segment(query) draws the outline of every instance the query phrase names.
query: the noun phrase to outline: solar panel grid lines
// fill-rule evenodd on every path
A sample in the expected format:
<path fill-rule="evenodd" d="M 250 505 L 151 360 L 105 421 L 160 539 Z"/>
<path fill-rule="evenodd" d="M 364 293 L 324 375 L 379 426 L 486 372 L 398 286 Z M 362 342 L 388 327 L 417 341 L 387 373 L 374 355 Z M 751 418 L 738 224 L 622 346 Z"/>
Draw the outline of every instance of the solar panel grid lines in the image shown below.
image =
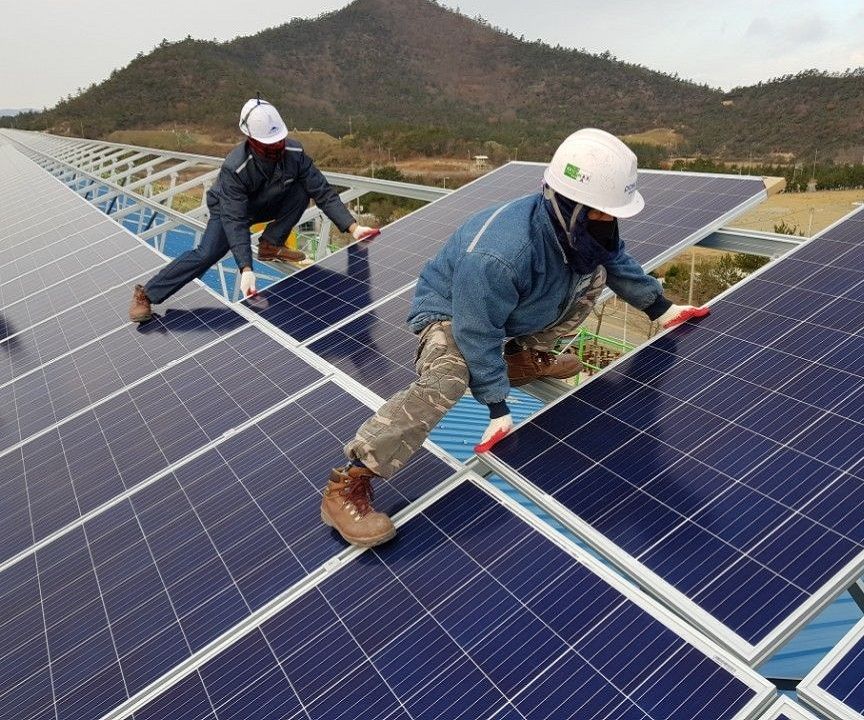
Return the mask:
<path fill-rule="evenodd" d="M 776 346 L 808 316 L 799 312 L 793 325 L 773 319 L 759 325 L 762 338 L 734 333 L 734 327 L 748 328 L 756 311 L 744 319 L 722 312 L 722 303 L 748 291 L 752 280 L 729 292 L 710 318 L 663 337 L 578 390 L 572 401 L 530 425 L 522 451 L 505 442 L 495 451 L 539 486 L 539 494 L 567 495 L 567 505 L 579 502 L 574 473 L 590 483 L 601 469 L 608 485 L 613 481 L 629 489 L 611 505 L 601 503 L 602 513 L 580 504 L 580 514 L 630 548 L 618 555 L 621 563 L 631 556 L 655 563 L 689 595 L 700 590 L 703 601 L 725 588 L 732 593 L 731 581 L 742 581 L 741 571 L 763 573 L 767 564 L 788 583 L 786 600 L 773 603 L 780 613 L 789 613 L 786 625 L 770 632 L 776 617 L 761 618 L 765 623 L 751 638 L 765 632 L 761 649 L 739 644 L 737 652 L 760 653 L 802 623 L 829 595 L 839 593 L 860 571 L 861 533 L 853 511 L 837 516 L 862 464 L 855 437 L 860 437 L 861 418 L 856 409 L 862 386 L 860 371 L 833 360 L 828 370 L 809 354 L 802 358 L 792 356 L 778 371 Z M 678 550 L 677 562 L 687 561 L 680 547 L 697 546 L 697 537 L 685 537 L 695 519 L 703 524 L 701 539 L 740 549 L 738 559 L 698 575 L 697 584 L 662 554 Z M 649 513 L 645 492 L 652 493 L 654 526 L 638 531 L 647 537 L 635 537 L 636 526 L 621 513 L 642 497 L 642 512 Z M 782 482 L 791 475 L 803 481 L 820 477 L 829 481 L 804 496 Z M 606 438 L 597 450 L 563 439 L 581 425 L 583 432 Z M 641 471 L 626 468 L 626 457 L 635 453 L 642 457 L 658 456 Z M 776 521 L 759 537 L 749 525 L 766 513 Z M 790 561 L 776 566 L 784 550 L 794 556 L 793 548 L 808 555 L 808 563 Z M 760 352 L 773 356 L 755 376 L 743 373 L 759 362 Z M 569 488 L 538 477 L 563 471 Z M 816 551 L 806 543 L 827 532 L 831 539 Z M 842 343 L 854 342 L 856 334 L 831 329 Z M 842 223 L 827 231 L 825 237 L 850 232 Z M 733 521 L 714 516 L 723 506 L 727 518 L 741 512 Z M 691 482 L 695 503 L 682 492 Z M 675 482 L 682 486 L 675 497 L 668 495 Z M 536 467 L 526 471 L 525 466 L 536 455 Z M 562 459 L 553 464 L 554 454 L 563 452 Z M 751 622 L 739 612 L 738 623 Z M 770 267 L 758 275 L 772 277 Z M 557 448 L 538 453 L 556 442 Z M 704 525 L 710 520 L 717 532 Z"/>
<path fill-rule="evenodd" d="M 110 253 L 112 241 L 99 248 L 93 248 L 87 253 L 78 253 L 34 272 L 23 278 L 13 278 L 0 287 L 0 295 L 4 310 L 26 301 L 33 302 L 40 294 L 53 290 L 65 291 L 71 297 L 80 297 L 83 293 L 98 294 L 95 290 L 122 282 L 153 268 L 153 260 L 143 246 L 134 245 L 118 252 Z M 82 262 L 85 256 L 94 257 L 93 263 L 88 264 Z M 69 273 L 64 277 L 63 272 Z"/>
<path fill-rule="evenodd" d="M 12 566 L 105 511 L 151 485 L 169 474 L 177 471 L 209 451 L 220 446 L 234 435 L 262 422 L 306 394 L 318 390 L 320 386 L 331 381 L 329 377 L 322 376 L 317 380 L 310 383 L 296 393 L 289 395 L 282 400 L 254 415 L 244 422 L 229 428 L 213 440 L 202 445 L 191 448 L 187 454 L 179 456 L 144 479 L 132 484 L 126 483 L 122 491 L 118 488 L 113 495 L 106 493 L 107 500 L 98 506 L 79 500 L 78 507 L 81 514 L 66 525 L 56 529 L 37 540 L 29 527 L 25 527 L 27 541 L 20 544 L 23 549 L 15 554 L 0 560 L 0 573 Z M 4 525 L 21 530 L 21 523 L 5 522 Z M 22 515 L 32 519 L 28 508 L 18 511 Z M 10 532 L 4 535 L 8 547 Z"/>
<path fill-rule="evenodd" d="M 120 331 L 92 344 L 80 347 L 56 362 L 43 365 L 0 387 L 0 400 L 6 407 L 15 408 L 18 426 L 0 425 L 0 447 L 12 448 L 55 427 L 69 417 L 76 417 L 82 412 L 159 373 L 161 369 L 203 347 L 207 350 L 225 334 L 234 332 L 246 322 L 224 305 L 214 303 L 210 295 L 197 288 L 182 299 L 162 317 L 152 320 L 144 326 L 125 325 Z"/>
<path fill-rule="evenodd" d="M 0 557 L 8 558 L 72 523 L 77 523 L 81 516 L 135 486 L 277 404 L 322 377 L 320 373 L 253 329 L 247 327 L 187 358 L 161 369 L 139 383 L 130 385 L 32 439 L 0 454 L 5 501 L 0 512 L 0 524 L 11 529 L 0 541 Z M 277 374 L 278 382 L 256 367 L 258 360 Z"/>
<path fill-rule="evenodd" d="M 561 470 L 569 465 L 578 467 L 576 477 L 571 481 L 571 485 L 580 481 L 579 471 L 584 470 L 583 476 L 585 481 L 591 481 L 592 477 L 591 468 L 596 467 L 602 467 L 603 457 L 598 461 L 598 465 L 592 465 L 593 461 L 583 454 L 577 451 L 575 455 L 571 452 L 567 457 L 562 457 L 557 465 Z M 701 467 L 701 463 L 686 464 L 688 459 L 692 459 L 686 454 L 682 454 L 663 470 L 668 474 L 674 473 L 681 474 L 698 475 L 700 471 L 704 475 L 707 470 L 709 478 L 711 474 L 718 475 L 711 467 Z M 627 507 L 627 503 L 632 503 L 632 497 L 625 496 L 622 500 L 614 501 L 608 505 L 604 505 L 602 513 L 592 517 L 592 524 L 601 523 L 621 509 Z M 800 511 L 790 508 L 790 517 L 780 522 L 776 528 L 753 548 L 758 550 L 760 544 L 764 544 L 772 540 L 772 536 L 788 528 L 789 524 L 796 520 L 795 515 Z M 659 536 L 642 550 L 642 555 L 648 554 L 655 548 L 668 539 L 672 532 L 667 530 L 667 534 Z M 838 581 L 838 592 L 842 590 L 848 582 L 856 577 L 856 569 L 852 568 L 842 570 L 844 580 Z M 734 565 L 719 572 L 710 580 L 706 581 L 702 587 L 703 591 L 710 589 L 712 584 L 718 583 L 723 577 L 725 573 L 736 567 Z M 674 595 L 678 604 L 689 605 L 687 598 L 679 594 L 673 594 L 673 590 L 666 588 L 663 593 Z M 618 481 L 634 490 L 638 490 L 638 486 L 634 486 L 621 475 L 614 474 Z M 769 569 L 764 562 L 751 558 L 747 552 L 743 555 L 765 569 Z M 572 518 L 564 507 L 561 507 L 562 517 L 572 522 Z M 591 533 L 590 527 L 579 524 L 582 533 Z M 806 590 L 792 581 L 790 585 L 803 592 Z M 646 483 L 659 482 L 662 475 L 658 475 Z M 618 559 L 625 567 L 627 566 L 626 555 Z M 703 618 L 702 622 L 711 625 L 711 618 Z M 652 452 L 657 452 L 658 448 L 651 445 L 648 449 Z M 602 537 L 595 536 L 595 542 L 603 543 Z M 668 446 L 668 451 L 671 456 L 674 452 L 673 446 Z M 674 510 L 663 502 L 659 503 L 668 509 Z M 698 514 L 699 508 L 692 511 L 693 516 Z M 556 452 L 554 446 L 547 454 Z M 733 478 L 727 475 L 727 479 L 732 480 Z M 503 471 L 502 467 L 494 466 Z M 550 471 L 556 471 L 553 466 Z M 762 494 L 756 489 L 756 494 Z M 819 521 L 813 524 L 819 526 Z M 544 498 L 548 503 L 548 496 Z M 530 485 L 527 490 L 531 491 Z M 610 451 L 610 456 L 614 455 Z M 746 652 L 746 647 L 742 649 Z"/>
<path fill-rule="evenodd" d="M 30 318 L 31 325 L 21 325 L 13 315 L 5 319 L 6 328 L 0 343 L 0 350 L 5 350 L 7 363 L 0 364 L 0 389 L 27 374 L 45 367 L 80 349 L 101 341 L 118 332 L 130 334 L 146 347 L 148 334 L 152 332 L 158 337 L 173 331 L 205 330 L 209 327 L 216 332 L 230 330 L 234 321 L 238 327 L 241 322 L 231 310 L 212 301 L 197 284 L 188 285 L 174 297 L 180 307 L 171 309 L 162 316 L 157 311 L 156 326 L 150 329 L 129 322 L 127 312 L 130 289 L 129 283 L 124 282 L 90 299 L 75 304 L 43 319 Z M 183 319 L 184 310 L 201 322 L 199 328 L 192 321 L 182 325 L 176 320 Z M 200 343 L 200 339 L 184 342 L 182 336 L 176 341 L 191 350 Z M 147 355 L 158 356 L 162 346 L 156 342 Z M 33 306 L 26 308 L 32 312 L 37 309 Z"/>
<path fill-rule="evenodd" d="M 413 292 L 412 287 L 316 340 L 308 341 L 305 345 L 312 351 L 385 399 L 417 379 L 414 363 L 417 347 L 416 337 L 407 327 L 406 322 Z"/>
<path fill-rule="evenodd" d="M 15 298 L 25 298 L 50 286 L 63 282 L 65 278 L 73 279 L 79 273 L 136 248 L 129 246 L 128 237 L 124 232 L 117 232 L 107 237 L 101 234 L 102 226 L 97 226 L 98 235 L 94 234 L 93 239 L 80 246 L 71 249 L 63 255 L 50 259 L 47 263 L 26 269 L 22 266 L 9 268 L 0 286 L 2 296 L 11 300 Z"/>
<path fill-rule="evenodd" d="M 44 188 L 50 197 L 55 197 L 57 186 L 45 182 L 51 179 L 38 164 L 16 149 L 9 149 L 0 154 L 0 187 L 9 201 L 0 212 L 0 217 L 5 223 L 17 221 L 31 209 L 39 206 L 39 196 L 31 192 L 34 184 Z M 65 207 L 73 207 L 71 195 L 64 198 L 57 196 L 58 203 Z"/>
<path fill-rule="evenodd" d="M 161 263 L 158 259 L 148 254 L 145 248 L 128 252 L 123 257 L 130 265 L 129 271 L 117 274 L 111 278 L 80 276 L 79 286 L 59 283 L 24 300 L 20 300 L 2 308 L 2 312 L 7 328 L 6 332 L 10 336 L 36 325 L 45 320 L 56 316 L 67 310 L 90 302 L 103 295 L 120 287 L 126 288 L 127 296 L 122 305 L 127 306 L 131 284 L 143 276 L 152 274 Z"/>
<path fill-rule="evenodd" d="M 61 188 L 46 187 L 41 181 L 32 178 L 27 180 L 39 182 L 40 194 L 35 197 L 31 189 L 17 197 L 9 197 L 7 201 L 11 210 L 3 214 L 0 238 L 4 246 L 11 247 L 31 239 L 39 238 L 54 231 L 57 226 L 55 223 L 66 225 L 86 218 L 89 214 L 87 206 L 81 204 L 79 199 L 60 193 Z M 45 218 L 45 198 L 51 201 L 51 216 Z"/>
<path fill-rule="evenodd" d="M 698 717 L 702 720 L 752 717 L 772 699 L 774 687 L 689 631 L 598 564 L 594 565 L 506 500 L 478 480 L 485 493 L 470 481 L 422 503 L 419 513 L 402 523 L 399 538 L 411 538 L 409 544 L 392 543 L 365 553 L 320 578 L 228 648 L 210 658 L 146 706 L 133 708 L 136 720 L 175 719 L 181 702 L 187 718 L 368 718 L 499 718 L 582 717 L 620 719 Z M 128 717 L 122 707 L 103 720 Z"/>
<path fill-rule="evenodd" d="M 78 345 L 93 334 L 102 334 L 112 327 L 128 323 L 125 304 L 129 298 L 129 283 L 124 282 L 104 290 L 101 294 L 53 312 L 52 305 L 24 308 L 29 311 L 22 321 L 20 314 L 10 318 L 3 314 L 3 326 L 0 330 L 0 350 L 5 355 L 5 359 L 0 358 L 0 382 L 4 382 L 37 364 L 42 364 L 44 358 L 55 357 L 58 352 L 68 350 Z M 145 273 L 131 281 L 145 279 Z"/>
<path fill-rule="evenodd" d="M 346 545 L 321 523 L 317 511 L 330 463 L 369 408 L 331 383 L 325 383 L 210 449 L 190 463 L 125 498 L 0 574 L 0 595 L 16 622 L 0 623 L 5 671 L 0 672 L 0 716 L 20 720 L 56 709 L 58 718 L 100 717 L 138 693 L 163 687 L 164 678 L 227 632 L 230 638 L 244 622 L 343 552 Z M 451 467 L 422 451 L 395 481 L 380 489 L 380 507 L 394 514 L 454 473 Z M 41 603 L 34 593 L 41 587 Z"/>
<path fill-rule="evenodd" d="M 58 225 L 53 228 L 38 235 L 33 235 L 28 232 L 20 233 L 27 238 L 14 247 L 10 247 L 7 243 L 2 243 L 5 256 L 13 258 L 0 265 L 0 280 L 6 282 L 10 276 L 32 271 L 46 264 L 62 259 L 85 246 L 88 241 L 88 236 L 100 239 L 107 237 L 106 228 L 116 233 L 117 228 L 106 222 L 96 222 L 96 218 L 88 217 L 75 229 L 76 221 Z M 86 223 L 85 228 L 80 226 Z"/>
<path fill-rule="evenodd" d="M 864 619 L 855 625 L 843 638 L 812 670 L 798 685 L 797 692 L 801 699 L 827 717 L 842 720 L 861 720 L 864 716 L 864 634 Z"/>
<path fill-rule="evenodd" d="M 6 278 L 10 273 L 19 274 L 29 272 L 43 264 L 60 260 L 77 251 L 85 248 L 93 242 L 98 242 L 123 231 L 109 219 L 92 212 L 92 207 L 87 214 L 64 221 L 52 212 L 41 227 L 28 226 L 0 243 L 3 247 L 6 259 L 0 267 L 0 277 Z M 41 212 L 44 216 L 46 211 L 42 208 Z"/>
<path fill-rule="evenodd" d="M 812 713 L 797 703 L 785 696 L 783 696 L 774 703 L 764 714 L 759 717 L 759 720 L 818 720 Z"/>

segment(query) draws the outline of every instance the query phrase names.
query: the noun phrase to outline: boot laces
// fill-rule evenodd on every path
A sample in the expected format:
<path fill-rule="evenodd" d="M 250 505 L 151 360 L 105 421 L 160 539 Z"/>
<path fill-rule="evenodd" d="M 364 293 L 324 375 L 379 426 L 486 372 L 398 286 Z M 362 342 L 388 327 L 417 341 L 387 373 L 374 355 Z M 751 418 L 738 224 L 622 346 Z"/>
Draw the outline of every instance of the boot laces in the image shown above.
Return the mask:
<path fill-rule="evenodd" d="M 557 361 L 557 356 L 551 353 L 535 350 L 534 352 L 533 350 L 535 362 L 548 366 L 554 365 Z"/>
<path fill-rule="evenodd" d="M 348 503 L 354 506 L 361 517 L 366 515 L 373 509 L 371 503 L 374 498 L 374 494 L 371 482 L 371 477 L 366 475 L 351 477 L 350 482 L 343 491 L 343 495 Z"/>

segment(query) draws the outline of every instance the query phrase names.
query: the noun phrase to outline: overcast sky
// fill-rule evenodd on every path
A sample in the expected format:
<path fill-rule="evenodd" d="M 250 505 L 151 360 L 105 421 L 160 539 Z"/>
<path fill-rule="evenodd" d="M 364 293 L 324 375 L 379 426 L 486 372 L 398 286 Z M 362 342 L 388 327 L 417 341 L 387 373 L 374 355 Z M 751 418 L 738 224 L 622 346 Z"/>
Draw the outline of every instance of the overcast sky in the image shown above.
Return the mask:
<path fill-rule="evenodd" d="M 440 3 L 473 17 L 479 14 L 492 23 L 525 38 L 596 52 L 610 51 L 619 58 L 725 89 L 811 68 L 837 70 L 864 65 L 864 0 L 654 0 L 544 0 L 536 4 L 521 0 L 444 0 Z M 144 2 L 113 3 L 91 0 L 0 0 L 0 108 L 53 106 L 61 97 L 106 78 L 114 68 L 124 67 L 139 51 L 149 52 L 163 37 L 174 41 L 190 35 L 196 38 L 227 40 L 286 22 L 293 17 L 310 17 L 345 6 L 348 0 L 293 0 L 269 2 L 236 0 L 148 0 Z"/>

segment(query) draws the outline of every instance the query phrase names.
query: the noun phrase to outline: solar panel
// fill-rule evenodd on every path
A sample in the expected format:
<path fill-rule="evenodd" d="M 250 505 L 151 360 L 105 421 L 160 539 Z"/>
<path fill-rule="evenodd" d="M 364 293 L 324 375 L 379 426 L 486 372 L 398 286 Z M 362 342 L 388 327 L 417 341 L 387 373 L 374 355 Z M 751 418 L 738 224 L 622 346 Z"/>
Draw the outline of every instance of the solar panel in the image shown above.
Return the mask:
<path fill-rule="evenodd" d="M 365 245 L 355 245 L 277 283 L 247 305 L 300 343 L 307 340 L 414 282 L 424 264 L 466 219 L 485 208 L 539 191 L 545 166 L 539 164 L 511 163 L 389 225 L 379 238 Z M 643 264 L 653 266 L 706 236 L 730 218 L 766 196 L 764 183 L 759 179 L 644 171 L 640 173 L 640 189 L 645 193 L 647 210 L 639 220 L 622 221 L 621 233 L 631 253 Z"/>
<path fill-rule="evenodd" d="M 320 522 L 318 508 L 330 466 L 369 408 L 328 382 L 139 491 L 128 494 L 95 516 L 0 573 L 2 671 L 0 675 L 0 718 L 23 720 L 48 714 L 59 719 L 98 718 L 143 689 L 342 551 L 346 544 Z M 453 468 L 423 450 L 392 483 L 380 484 L 379 506 L 394 514 L 452 474 Z"/>
<path fill-rule="evenodd" d="M 146 325 L 130 324 L 127 314 L 130 288 L 124 284 L 93 299 L 79 303 L 35 323 L 31 315 L 29 329 L 21 330 L 14 320 L 7 320 L 7 335 L 0 342 L 0 350 L 7 348 L 0 361 L 0 388 L 8 387 L 37 368 L 42 368 L 50 391 L 56 390 L 51 373 L 65 374 L 64 368 L 74 365 L 79 368 L 80 381 L 86 386 L 92 372 L 105 372 L 105 365 L 95 366 L 94 353 L 120 365 L 127 358 L 128 368 L 118 368 L 118 375 L 113 381 L 100 384 L 100 389 L 107 394 L 119 383 L 126 384 L 173 360 L 247 324 L 236 312 L 196 285 L 191 285 L 178 293 L 169 309 Z M 27 307 L 28 314 L 37 304 Z"/>
<path fill-rule="evenodd" d="M 406 321 L 414 291 L 412 287 L 307 346 L 310 350 L 384 398 L 388 397 L 412 383 L 417 378 L 414 363 L 417 347 L 417 337 L 407 328 Z"/>
<path fill-rule="evenodd" d="M 864 214 L 858 212 L 714 303 L 711 316 L 663 336 L 582 387 L 497 446 L 491 461 L 497 471 L 510 474 L 540 501 L 548 503 L 579 534 L 748 661 L 757 663 L 864 571 L 864 518 L 861 499 L 862 422 L 864 297 Z M 817 277 L 831 277 L 831 292 L 813 293 Z"/>
<path fill-rule="evenodd" d="M 162 261 L 136 239 L 49 175 L 11 148 L 5 148 L 0 156 L 0 188 L 4 201 L 0 222 L 0 248 L 3 252 L 0 267 L 0 304 L 6 336 L 22 332 L 32 325 L 96 297 L 113 287 L 126 284 L 154 271 Z M 17 356 L 22 356 L 22 346 L 19 342 L 16 347 Z"/>
<path fill-rule="evenodd" d="M 6 447 L 25 440 L 29 437 L 171 363 L 245 325 L 246 321 L 206 292 L 196 288 L 161 318 L 139 327 L 126 323 L 117 330 L 96 338 L 42 365 L 31 367 L 17 377 L 0 385 L 0 405 L 12 409 L 19 422 L 0 426 L 0 447 Z M 28 351 L 16 342 L 13 347 L 15 353 Z M 254 336 L 264 338 L 263 333 L 256 331 Z"/>
<path fill-rule="evenodd" d="M 151 375 L 137 384 L 127 385 L 74 416 L 62 418 L 56 425 L 43 427 L 43 434 L 0 451 L 0 565 L 18 552 L 64 528 L 98 507 L 193 454 L 236 426 L 265 411 L 321 378 L 321 374 L 253 327 L 246 327 Z M 19 411 L 19 425 L 31 417 L 24 408 Z M 119 367 L 118 356 L 109 359 Z"/>
<path fill-rule="evenodd" d="M 760 720 L 817 720 L 817 718 L 801 706 L 786 697 L 782 697 L 774 703 L 764 715 L 760 716 Z"/>
<path fill-rule="evenodd" d="M 796 690 L 803 700 L 828 717 L 844 720 L 861 720 L 864 716 L 864 621 L 860 621 L 837 645 L 802 681 Z"/>
<path fill-rule="evenodd" d="M 466 482 L 405 523 L 396 541 L 367 552 L 328 577 L 213 658 L 200 665 L 133 716 L 138 720 L 174 719 L 181 705 L 189 718 L 302 718 L 449 718 L 585 718 L 614 720 L 753 717 L 774 694 L 772 685 L 696 637 L 622 581 L 571 546 L 563 545 L 479 479 L 486 492 Z"/>

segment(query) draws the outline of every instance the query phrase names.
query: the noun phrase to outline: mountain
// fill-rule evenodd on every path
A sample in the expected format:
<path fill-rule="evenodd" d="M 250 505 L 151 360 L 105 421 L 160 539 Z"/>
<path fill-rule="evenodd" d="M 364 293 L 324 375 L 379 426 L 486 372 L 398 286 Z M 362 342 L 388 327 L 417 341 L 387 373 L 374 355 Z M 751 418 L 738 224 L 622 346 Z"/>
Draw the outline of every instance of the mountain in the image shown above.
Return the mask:
<path fill-rule="evenodd" d="M 13 117 L 18 115 L 22 113 L 30 113 L 35 112 L 35 108 L 0 108 L 0 117 Z"/>
<path fill-rule="evenodd" d="M 191 39 L 162 45 L 113 73 L 109 79 L 46 112 L 27 116 L 29 126 L 101 137 L 114 130 L 154 128 L 178 123 L 236 137 L 236 115 L 244 100 L 258 91 L 279 108 L 290 127 L 314 127 L 341 136 L 351 127 L 359 137 L 384 139 L 397 150 L 439 153 L 464 149 L 457 142 L 493 141 L 521 150 L 519 157 L 546 157 L 564 135 L 579 127 L 593 124 L 620 135 L 660 128 L 671 128 L 684 138 L 684 150 L 725 154 L 823 151 L 823 156 L 859 152 L 864 114 L 864 77 L 858 72 L 842 78 L 809 73 L 727 93 L 614 59 L 607 53 L 601 56 L 524 40 L 426 0 L 357 0 L 343 9 L 311 19 L 298 19 L 255 35 L 219 43 Z"/>

